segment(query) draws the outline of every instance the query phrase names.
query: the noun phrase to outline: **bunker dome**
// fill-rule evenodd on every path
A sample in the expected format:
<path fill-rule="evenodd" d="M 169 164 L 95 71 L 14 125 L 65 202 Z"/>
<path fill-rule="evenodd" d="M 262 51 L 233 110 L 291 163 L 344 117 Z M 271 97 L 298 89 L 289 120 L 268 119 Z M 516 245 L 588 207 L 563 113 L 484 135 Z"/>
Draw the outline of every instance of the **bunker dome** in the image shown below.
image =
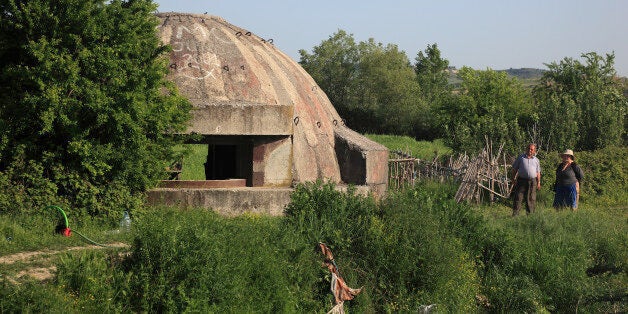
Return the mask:
<path fill-rule="evenodd" d="M 216 16 L 170 12 L 156 14 L 160 22 L 158 30 L 163 42 L 171 46 L 169 79 L 175 82 L 180 92 L 193 104 L 192 119 L 186 132 L 199 134 L 202 143 L 207 145 L 208 153 L 205 168 L 206 179 L 219 188 L 200 188 L 192 182 L 165 182 L 164 187 L 149 191 L 149 201 L 156 203 L 177 203 L 187 206 L 206 206 L 215 207 L 229 203 L 226 199 L 234 198 L 243 211 L 269 211 L 258 208 L 265 206 L 282 206 L 286 196 L 258 195 L 275 191 L 281 195 L 289 195 L 290 187 L 302 182 L 321 180 L 334 182 L 340 185 L 352 184 L 367 189 L 379 196 L 386 192 L 388 171 L 388 149 L 347 128 L 326 95 L 300 65 L 274 46 L 271 39 L 263 39 L 249 31 L 235 26 Z M 269 205 L 260 199 L 277 199 L 277 204 Z"/>

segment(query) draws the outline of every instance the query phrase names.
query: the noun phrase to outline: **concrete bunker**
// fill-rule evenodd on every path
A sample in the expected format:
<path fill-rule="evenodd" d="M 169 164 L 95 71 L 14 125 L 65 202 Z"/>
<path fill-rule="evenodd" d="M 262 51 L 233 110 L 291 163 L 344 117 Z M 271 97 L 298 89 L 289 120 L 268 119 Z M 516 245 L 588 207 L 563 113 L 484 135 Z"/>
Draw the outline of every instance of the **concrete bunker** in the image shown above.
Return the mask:
<path fill-rule="evenodd" d="M 319 180 L 335 182 L 341 189 L 348 184 L 356 185 L 361 191 L 381 196 L 386 192 L 388 176 L 388 149 L 347 128 L 325 94 L 299 64 L 273 46 L 272 41 L 261 38 L 246 30 L 237 27 L 216 16 L 178 13 L 159 13 L 159 33 L 163 42 L 171 46 L 169 77 L 193 105 L 192 120 L 186 132 L 200 135 L 197 144 L 207 145 L 207 158 L 205 162 L 205 179 L 186 182 L 179 180 L 166 180 L 160 188 L 148 192 L 149 203 L 176 205 L 187 207 L 210 207 L 221 213 L 259 212 L 281 214 L 294 184 Z"/>

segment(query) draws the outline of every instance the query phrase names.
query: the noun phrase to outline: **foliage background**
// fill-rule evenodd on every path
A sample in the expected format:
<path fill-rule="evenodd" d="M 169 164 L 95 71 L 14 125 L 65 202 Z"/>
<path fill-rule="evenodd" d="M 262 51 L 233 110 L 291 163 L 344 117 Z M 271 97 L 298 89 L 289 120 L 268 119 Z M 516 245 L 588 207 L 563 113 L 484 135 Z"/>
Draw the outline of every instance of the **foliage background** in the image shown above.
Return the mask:
<path fill-rule="evenodd" d="M 172 133 L 183 130 L 189 115 L 189 103 L 177 94 L 173 84 L 165 80 L 167 47 L 162 46 L 156 32 L 155 4 L 148 0 L 128 1 L 82 1 L 74 0 L 48 1 L 5 1 L 0 2 L 0 182 L 4 187 L 2 212 L 28 211 L 49 204 L 65 204 L 79 211 L 78 216 L 117 217 L 125 210 L 139 208 L 145 189 L 155 186 L 157 180 L 164 177 L 164 161 L 172 159 L 174 139 Z"/>
<path fill-rule="evenodd" d="M 449 67 L 449 62 L 443 58 L 437 44 L 428 45 L 424 51 L 418 51 L 414 64 L 393 44 L 378 43 L 373 39 L 356 43 L 352 35 L 340 29 L 309 52 L 301 49 L 299 62 L 327 94 L 341 116 L 348 120 L 346 125 L 362 133 L 405 135 L 419 140 L 432 140 L 441 137 L 456 152 L 476 153 L 484 146 L 486 136 L 493 143 L 504 143 L 507 153 L 514 155 L 529 142 L 536 142 L 542 150 L 556 151 L 568 148 L 580 151 L 589 151 L 612 146 L 625 146 L 628 128 L 626 89 L 625 79 L 617 77 L 614 67 L 614 54 L 599 55 L 595 52 L 582 53 L 581 59 L 567 58 L 546 64 L 548 68 L 538 80 L 520 79 L 508 75 L 517 71 L 476 70 L 469 68 L 456 69 Z M 520 71 L 525 76 L 534 71 Z"/>

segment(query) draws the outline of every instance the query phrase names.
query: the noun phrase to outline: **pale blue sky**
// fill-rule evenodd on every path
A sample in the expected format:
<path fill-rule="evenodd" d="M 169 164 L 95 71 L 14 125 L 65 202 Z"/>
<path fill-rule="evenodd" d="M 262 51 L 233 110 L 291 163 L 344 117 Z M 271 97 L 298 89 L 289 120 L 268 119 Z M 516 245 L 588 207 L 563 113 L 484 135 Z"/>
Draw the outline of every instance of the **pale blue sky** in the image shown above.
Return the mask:
<path fill-rule="evenodd" d="M 384 44 L 396 44 L 413 63 L 417 53 L 433 43 L 437 44 L 444 58 L 448 59 L 451 65 L 456 67 L 469 66 L 476 69 L 538 68 L 545 69 L 544 63 L 558 62 L 566 57 L 580 59 L 581 53 L 592 52 L 602 54 L 615 52 L 615 68 L 620 76 L 628 76 L 628 0 L 493 0 L 489 1 L 471 0 L 436 0 L 432 1 L 414 0 L 381 1 L 363 0 L 329 0 L 307 1 L 277 0 L 154 0 L 159 6 L 158 12 L 179 12 L 216 15 L 263 38 L 272 39 L 277 47 L 297 61 L 299 57 L 298 50 L 303 49 L 309 52 L 340 29 L 352 34 L 357 41 L 364 41 L 371 38 Z"/>

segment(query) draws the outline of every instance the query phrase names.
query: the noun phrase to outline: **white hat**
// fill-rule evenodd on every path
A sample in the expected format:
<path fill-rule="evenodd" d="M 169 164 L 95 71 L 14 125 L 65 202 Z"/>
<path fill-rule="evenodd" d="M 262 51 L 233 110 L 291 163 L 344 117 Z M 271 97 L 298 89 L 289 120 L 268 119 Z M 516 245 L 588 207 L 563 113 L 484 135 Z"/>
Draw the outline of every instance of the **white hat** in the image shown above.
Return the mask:
<path fill-rule="evenodd" d="M 561 156 L 566 155 L 571 156 L 572 160 L 575 160 L 574 154 L 572 150 L 571 149 L 567 149 L 561 154 L 560 154 Z"/>

